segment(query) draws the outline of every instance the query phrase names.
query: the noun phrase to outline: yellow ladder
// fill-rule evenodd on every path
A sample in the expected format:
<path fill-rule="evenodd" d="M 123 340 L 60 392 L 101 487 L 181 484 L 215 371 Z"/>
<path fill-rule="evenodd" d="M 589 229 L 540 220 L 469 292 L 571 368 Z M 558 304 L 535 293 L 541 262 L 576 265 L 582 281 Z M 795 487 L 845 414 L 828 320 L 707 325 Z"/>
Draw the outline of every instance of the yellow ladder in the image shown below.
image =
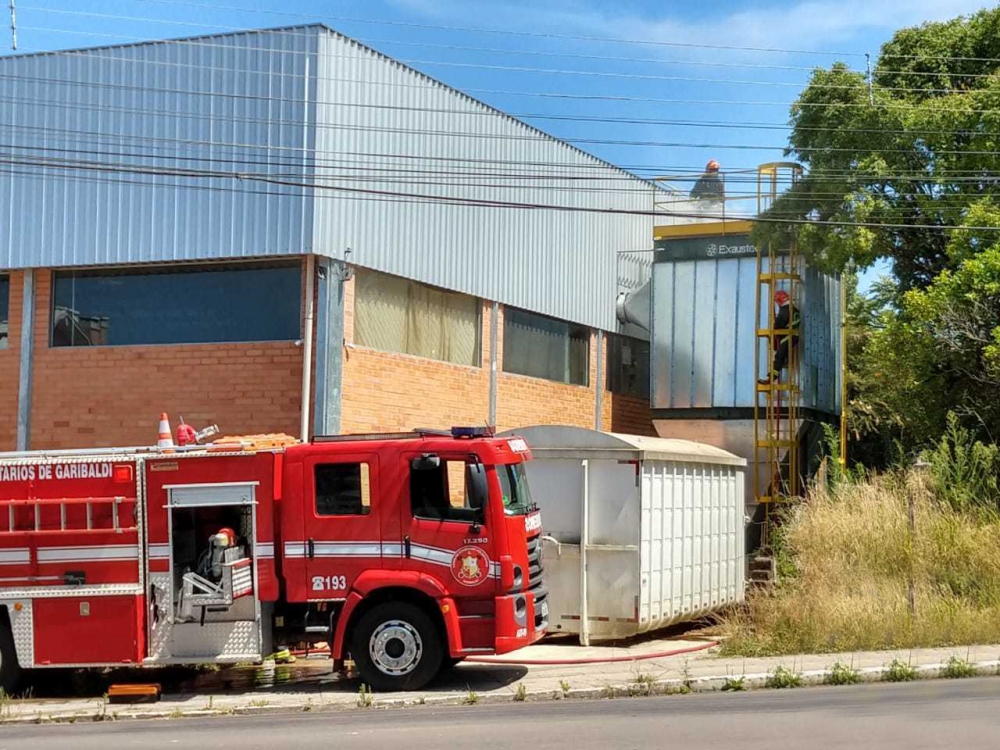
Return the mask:
<path fill-rule="evenodd" d="M 762 536 L 763 545 L 767 547 L 773 506 L 785 499 L 798 496 L 800 488 L 799 459 L 800 406 L 801 394 L 799 382 L 799 343 L 791 338 L 787 363 L 782 377 L 771 379 L 772 359 L 782 336 L 802 335 L 796 328 L 775 329 L 775 306 L 773 300 L 775 292 L 782 290 L 789 294 L 792 310 L 797 311 L 801 329 L 801 301 L 802 265 L 794 239 L 786 249 L 777 249 L 772 242 L 757 248 L 756 261 L 757 288 L 755 318 L 757 325 L 755 341 L 755 379 L 769 378 L 769 384 L 755 383 L 754 418 L 754 492 L 756 501 L 765 507 L 765 521 Z M 758 170 L 758 216 L 770 208 L 780 191 L 793 185 L 801 177 L 802 169 L 799 164 L 782 162 L 761 165 Z"/>

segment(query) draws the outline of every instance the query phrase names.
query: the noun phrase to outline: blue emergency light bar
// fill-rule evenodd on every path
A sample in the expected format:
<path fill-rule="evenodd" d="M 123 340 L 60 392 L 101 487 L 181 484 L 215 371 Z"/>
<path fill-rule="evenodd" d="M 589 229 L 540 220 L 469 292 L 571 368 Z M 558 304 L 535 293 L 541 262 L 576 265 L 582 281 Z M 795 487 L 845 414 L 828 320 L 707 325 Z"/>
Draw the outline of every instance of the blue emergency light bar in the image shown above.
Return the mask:
<path fill-rule="evenodd" d="M 469 438 L 492 437 L 493 433 L 492 429 L 488 427 L 469 427 L 453 426 L 451 429 L 451 435 L 455 438 Z"/>

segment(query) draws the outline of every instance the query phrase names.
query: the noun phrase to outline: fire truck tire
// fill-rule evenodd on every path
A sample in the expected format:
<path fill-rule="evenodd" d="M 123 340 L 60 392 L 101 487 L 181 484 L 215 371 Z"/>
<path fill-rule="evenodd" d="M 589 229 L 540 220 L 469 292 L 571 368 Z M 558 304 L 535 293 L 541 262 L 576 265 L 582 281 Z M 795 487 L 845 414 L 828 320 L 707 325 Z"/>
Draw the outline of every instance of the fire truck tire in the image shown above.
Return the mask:
<path fill-rule="evenodd" d="M 424 686 L 439 673 L 443 657 L 442 638 L 431 618 L 418 606 L 405 602 L 390 602 L 375 606 L 361 617 L 354 630 L 351 642 L 351 654 L 363 682 L 375 691 L 383 692 L 415 690 Z"/>
<path fill-rule="evenodd" d="M 0 618 L 0 687 L 5 693 L 10 694 L 16 692 L 22 682 L 23 672 L 18 663 L 13 636 L 5 618 Z"/>

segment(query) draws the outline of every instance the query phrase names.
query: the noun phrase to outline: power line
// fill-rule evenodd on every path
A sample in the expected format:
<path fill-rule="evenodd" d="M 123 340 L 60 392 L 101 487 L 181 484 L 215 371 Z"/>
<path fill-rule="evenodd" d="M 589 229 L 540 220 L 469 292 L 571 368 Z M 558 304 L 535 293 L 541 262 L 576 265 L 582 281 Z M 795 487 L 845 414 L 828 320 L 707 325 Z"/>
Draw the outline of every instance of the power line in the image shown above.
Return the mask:
<path fill-rule="evenodd" d="M 195 169 L 167 169 L 145 165 L 119 165 L 81 160 L 31 159 L 0 153 L 0 162 L 13 165 L 130 174 L 175 176 L 192 178 L 249 181 L 307 189 L 329 190 L 343 193 L 411 199 L 425 199 L 432 202 L 445 201 L 455 205 L 464 205 L 476 207 L 592 213 L 608 215 L 625 215 L 673 218 L 719 219 L 719 213 L 707 214 L 699 212 L 664 212 L 653 210 L 606 208 L 475 198 L 419 193 L 409 193 L 371 188 L 351 187 L 277 178 L 266 175 Z M 913 229 L 947 231 L 958 230 L 1000 231 L 1000 227 L 974 226 L 919 225 L 887 222 L 855 222 L 798 218 L 789 216 L 781 217 L 734 214 L 729 218 L 746 218 L 762 223 L 900 229 Z"/>
<path fill-rule="evenodd" d="M 776 48 L 680 42 L 669 42 L 658 40 L 642 40 L 510 30 L 428 24 L 390 20 L 336 16 L 317 17 L 308 15 L 282 12 L 282 16 L 303 18 L 318 22 L 325 20 L 361 24 L 430 29 L 441 31 L 506 35 L 515 37 L 643 45 L 662 47 L 733 51 L 832 56 L 863 57 L 862 53 L 839 51 L 814 51 Z M 48 8 L 32 5 L 28 9 L 79 16 L 88 16 L 109 19 L 156 22 L 184 26 L 235 30 L 231 27 L 128 16 Z M 238 12 L 259 12 L 258 10 L 228 6 L 209 6 L 199 3 L 163 1 L 159 4 L 191 5 Z M 152 2 L 155 0 L 138 0 L 142 2 Z"/>
<path fill-rule="evenodd" d="M 789 71 L 811 73 L 816 70 L 816 66 L 802 66 L 744 62 L 728 62 L 704 60 L 586 54 L 551 50 L 529 50 L 437 43 L 366 37 L 352 37 L 357 41 L 374 49 L 381 45 L 450 51 L 484 53 L 488 54 L 588 60 L 606 62 L 621 62 L 699 67 Z M 45 32 L 132 40 L 137 42 L 148 41 L 146 37 L 69 29 L 65 28 L 21 25 L 23 29 Z M 861 70 L 849 69 L 854 73 L 863 74 Z M 141 61 L 145 63 L 154 63 L 157 61 Z"/>
<path fill-rule="evenodd" d="M 793 104 L 802 108 L 844 108 L 883 109 L 887 111 L 911 111 L 921 109 L 918 105 L 900 102 L 877 101 L 873 107 L 867 100 L 855 102 L 811 102 L 755 100 L 664 98 L 611 95 L 579 94 L 470 88 L 464 90 L 452 89 L 467 96 L 469 92 L 526 97 L 547 98 L 586 101 L 641 102 L 663 104 L 680 104 L 742 106 L 776 106 L 787 107 Z M 0 74 L 0 78 L 34 81 L 44 83 L 154 92 L 251 100 L 298 102 L 302 99 L 190 89 L 173 89 L 102 82 L 7 74 Z M 416 88 L 426 90 L 425 84 L 390 81 L 375 81 L 333 77 L 319 78 L 310 75 L 310 80 L 322 80 L 364 87 Z M 937 112 L 982 113 L 997 112 L 996 108 L 979 109 L 939 107 Z M 90 53 L 78 50 L 64 53 L 54 52 L 44 54 L 78 54 L 85 57 L 92 57 Z M 414 69 L 415 73 L 438 85 L 447 85 Z M 244 71 L 222 68 L 227 73 L 245 72 L 264 75 L 266 71 Z M 148 61 L 108 58 L 118 62 L 141 64 Z M 704 79 L 708 81 L 732 84 L 739 83 L 722 79 Z M 472 99 L 475 103 L 499 112 L 494 106 Z M 18 60 L 24 57 L 8 56 L 0 58 L 0 64 L 5 60 Z M 335 58 L 356 59 L 353 55 L 331 55 Z M 288 77 L 289 73 L 269 73 L 276 78 Z M 281 50 L 265 50 L 270 54 L 287 54 Z M 214 45 L 232 51 L 233 47 L 226 45 Z M 926 93 L 926 89 L 912 89 L 912 91 Z M 860 86 L 849 89 L 862 91 Z M 770 82 L 758 82 L 765 86 Z"/>
<path fill-rule="evenodd" d="M 443 174 L 415 172 L 407 175 L 383 174 L 379 170 L 368 167 L 354 167 L 362 173 L 350 172 L 343 174 L 323 172 L 321 176 L 326 180 L 333 178 L 350 181 L 365 181 L 383 184 L 455 186 L 465 188 L 478 187 L 492 189 L 542 190 L 555 193 L 564 192 L 578 193 L 591 192 L 651 195 L 650 188 L 626 188 L 603 185 L 589 188 L 586 183 L 601 182 L 600 178 L 573 176 L 568 180 L 585 183 L 571 185 L 531 184 L 532 175 L 501 175 L 506 178 L 522 181 L 518 184 L 467 183 L 459 181 L 463 179 L 496 179 L 496 175 L 488 173 Z M 37 146 L 31 147 L 0 142 L 0 148 L 69 154 L 128 158 L 139 157 L 163 160 L 231 165 L 239 168 L 236 174 L 247 175 L 246 167 L 263 166 L 271 168 L 285 166 L 305 168 L 312 165 L 304 163 L 294 164 L 194 156 L 189 157 L 173 155 L 165 156 L 80 149 L 72 149 Z M 756 192 L 739 193 L 729 191 L 728 200 L 754 200 L 757 196 Z M 948 200 L 937 199 L 933 205 L 938 211 L 951 210 L 952 206 Z M 657 205 L 686 204 L 690 201 L 684 197 L 670 200 L 659 199 Z M 290 175 L 271 172 L 255 173 L 279 177 L 300 177 L 302 171 Z M 548 183 L 568 178 L 543 176 L 540 179 Z M 109 165 L 128 167 L 133 165 L 120 162 L 103 162 Z M 797 200 L 801 202 L 818 197 L 815 192 Z M 825 193 L 829 197 L 841 197 L 839 193 Z M 965 209 L 967 202 L 952 204 Z M 339 169 L 352 169 L 338 165 Z"/>
<path fill-rule="evenodd" d="M 450 164 L 467 164 L 465 171 L 391 168 L 393 172 L 421 175 L 467 176 L 549 180 L 558 179 L 597 182 L 610 180 L 619 181 L 636 180 L 637 176 L 623 172 L 618 176 L 587 174 L 567 175 L 566 169 L 581 168 L 591 171 L 603 170 L 602 165 L 577 165 L 560 162 L 545 162 L 525 160 L 489 160 L 473 158 L 444 157 L 433 158 L 421 155 L 380 152 L 345 152 L 290 146 L 154 137 L 107 131 L 98 132 L 0 123 L 0 129 L 38 134 L 35 139 L 50 140 L 54 138 L 74 143 L 85 137 L 113 141 L 112 146 L 129 148 L 119 141 L 138 141 L 140 145 L 131 147 L 147 149 L 139 154 L 92 149 L 88 153 L 127 156 L 150 156 L 149 149 L 170 149 L 175 153 L 164 155 L 151 154 L 152 158 L 205 162 L 224 162 L 247 166 L 259 165 L 273 167 L 321 168 L 332 164 L 334 168 L 373 171 L 389 171 L 386 160 L 441 161 Z M 940 181 L 977 183 L 1000 180 L 983 170 L 942 170 L 935 174 L 915 173 L 867 174 L 858 170 L 843 171 L 822 169 L 810 171 L 809 176 L 814 182 L 820 178 L 844 177 L 856 180 L 915 181 L 932 184 Z M 182 147 L 210 149 L 213 154 L 221 148 L 231 151 L 254 152 L 255 156 L 247 155 L 224 160 L 210 155 L 177 156 L 176 152 Z M 756 169 L 746 169 L 742 174 L 734 170 L 725 174 L 726 185 L 751 184 L 756 183 Z M 534 174 L 486 171 L 486 167 L 496 169 L 552 167 L 559 171 Z M 349 161 L 331 157 L 342 154 L 366 157 L 366 164 L 379 164 L 377 168 L 366 166 L 344 166 Z M 631 165 L 629 169 L 647 171 L 684 171 L 677 167 L 642 165 Z M 688 170 L 686 174 L 674 174 L 668 180 L 694 180 L 701 170 Z M 10 147 L 29 149 L 58 150 L 50 147 L 19 144 Z M 651 186 L 645 185 L 641 190 L 646 191 Z M 287 152 L 272 155 L 272 151 Z M 813 190 L 810 195 L 819 195 Z"/>
<path fill-rule="evenodd" d="M 540 120 L 605 124 L 630 124 L 678 127 L 692 127 L 727 130 L 773 130 L 805 132 L 840 132 L 839 127 L 806 126 L 759 122 L 736 123 L 713 120 L 684 120 L 586 115 L 510 112 L 507 116 L 523 120 Z M 428 114 L 445 114 L 458 117 L 488 117 L 495 116 L 494 112 L 481 110 L 456 110 L 452 108 L 410 106 L 393 104 L 340 101 L 325 101 L 321 106 L 367 110 L 382 110 Z M 875 128 L 854 128 L 851 132 L 892 136 L 953 135 L 956 130 L 909 129 L 905 130 L 894 130 Z M 0 100 L 15 103 L 33 103 L 42 106 L 107 111 L 107 107 L 100 105 L 73 104 L 27 97 L 0 97 Z M 161 111 L 135 108 L 130 109 L 115 107 L 116 112 L 155 113 Z M 978 137 L 1000 136 L 1000 132 L 976 130 L 974 134 Z M 305 124 L 300 121 L 280 120 L 284 124 Z M 164 116 L 175 117 L 178 113 L 165 111 Z"/>
<path fill-rule="evenodd" d="M 795 81 L 766 81 L 750 79 L 737 79 L 684 76 L 673 76 L 602 71 L 535 67 L 438 60 L 403 58 L 390 58 L 395 61 L 413 67 L 420 66 L 443 67 L 537 74 L 607 78 L 616 80 L 657 81 L 687 83 L 700 83 L 743 86 L 772 86 L 798 88 L 810 87 L 831 90 L 855 90 L 860 86 L 849 84 L 835 84 Z M 880 85 L 877 90 L 916 93 L 955 93 L 950 89 L 930 89 L 923 87 L 897 87 Z M 155 43 L 164 44 L 218 47 L 231 50 L 232 46 L 181 39 L 160 41 Z M 142 41 L 143 37 L 66 30 L 66 33 L 98 35 Z M 315 52 L 298 50 L 278 50 L 268 49 L 269 53 L 315 56 Z M 324 58 L 340 58 L 355 59 L 355 55 L 324 54 Z M 266 33 L 304 35 L 300 33 L 283 30 L 274 30 Z M 220 27 L 239 34 L 248 31 L 234 27 Z M 91 15 L 77 11 L 58 11 L 51 9 L 38 9 L 54 12 L 61 12 Z M 120 17 L 140 21 L 156 20 L 137 17 Z M 185 22 L 163 21 L 169 23 L 202 26 Z M 379 55 L 385 54 L 374 50 Z"/>
<path fill-rule="evenodd" d="M 312 122 L 281 119 L 276 122 L 271 118 L 257 118 L 238 115 L 228 116 L 210 115 L 143 108 L 110 107 L 103 105 L 66 104 L 58 102 L 40 103 L 36 106 L 79 109 L 97 109 L 103 112 L 113 111 L 141 115 L 162 115 L 166 117 L 202 120 L 221 120 L 226 122 L 253 123 L 272 125 L 301 125 L 323 130 L 354 132 L 373 132 L 441 138 L 462 138 L 510 142 L 562 142 L 567 144 L 654 148 L 685 148 L 721 150 L 754 151 L 783 150 L 787 147 L 770 144 L 746 144 L 593 138 L 554 135 L 533 129 L 536 134 L 513 134 L 460 131 L 448 128 L 399 127 L 359 123 L 333 122 Z M 815 147 L 801 146 L 794 149 L 800 153 L 890 153 L 919 155 L 916 150 L 908 149 L 832 147 L 820 146 Z M 1000 151 L 968 149 L 934 149 L 928 147 L 929 152 L 938 155 L 989 156 L 1000 155 Z M 140 86 L 122 88 L 139 91 L 144 89 Z M 300 104 L 301 100 L 289 99 L 293 103 Z M 11 77 L 0 73 L 0 79 Z M 224 98 L 237 95 L 222 94 Z"/>
<path fill-rule="evenodd" d="M 771 52 L 775 53 L 853 57 L 864 58 L 866 53 L 846 51 L 801 50 L 776 48 L 743 47 L 666 42 L 658 40 L 641 40 L 610 37 L 593 37 L 499 29 L 449 26 L 377 19 L 362 19 L 332 16 L 327 19 L 361 24 L 382 25 L 515 36 L 563 39 L 567 40 L 675 47 L 688 47 L 723 50 Z M 152 4 L 197 7 L 251 13 L 259 13 L 304 19 L 324 20 L 313 15 L 228 6 L 218 6 L 187 0 L 136 0 L 140 2 Z M 890 54 L 884 56 L 894 59 L 949 60 L 988 62 L 1000 62 L 1000 58 L 957 56 L 933 56 L 910 54 Z"/>

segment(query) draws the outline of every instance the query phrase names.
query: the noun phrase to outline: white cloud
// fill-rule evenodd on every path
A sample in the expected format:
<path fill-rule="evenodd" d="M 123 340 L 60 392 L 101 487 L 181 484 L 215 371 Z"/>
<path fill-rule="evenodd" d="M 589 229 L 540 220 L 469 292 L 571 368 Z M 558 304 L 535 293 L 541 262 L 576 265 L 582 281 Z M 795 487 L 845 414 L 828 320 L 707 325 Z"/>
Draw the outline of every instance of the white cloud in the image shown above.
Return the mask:
<path fill-rule="evenodd" d="M 848 41 L 860 33 L 875 30 L 890 32 L 896 29 L 929 21 L 944 20 L 989 6 L 981 0 L 813 0 L 808 2 L 790 3 L 732 13 L 711 20 L 692 23 L 670 18 L 655 20 L 632 19 L 619 22 L 619 29 L 630 38 L 648 38 L 666 41 L 710 40 L 716 44 L 729 44 L 741 46 L 811 49 L 831 49 L 836 42 Z"/>
<path fill-rule="evenodd" d="M 622 39 L 760 47 L 831 50 L 865 32 L 883 31 L 887 37 L 894 29 L 930 21 L 944 20 L 993 6 L 982 0 L 807 0 L 803 2 L 776 2 L 769 6 L 737 11 L 722 11 L 718 15 L 693 21 L 686 19 L 675 3 L 665 3 L 661 12 L 624 12 L 618 4 L 592 0 L 585 2 L 562 0 L 502 0 L 498 2 L 471 2 L 460 0 L 392 0 L 398 6 L 432 17 L 476 26 L 519 29 Z"/>

